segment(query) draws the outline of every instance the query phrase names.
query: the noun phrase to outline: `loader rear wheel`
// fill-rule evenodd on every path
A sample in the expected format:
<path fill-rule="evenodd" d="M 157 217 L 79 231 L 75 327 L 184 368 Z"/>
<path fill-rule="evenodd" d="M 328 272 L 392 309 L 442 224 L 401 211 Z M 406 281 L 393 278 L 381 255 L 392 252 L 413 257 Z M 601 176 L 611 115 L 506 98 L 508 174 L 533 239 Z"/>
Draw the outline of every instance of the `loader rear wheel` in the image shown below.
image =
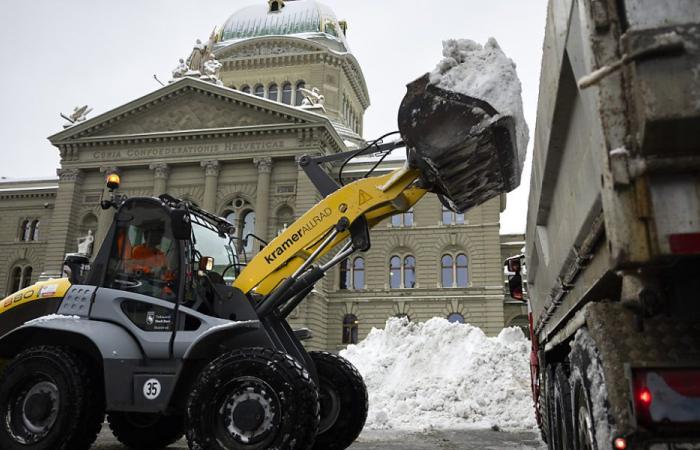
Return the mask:
<path fill-rule="evenodd" d="M 0 447 L 4 450 L 87 450 L 97 438 L 104 415 L 104 403 L 101 389 L 94 388 L 101 384 L 85 360 L 68 348 L 54 346 L 38 346 L 27 349 L 15 357 L 6 368 L 0 380 Z"/>
<path fill-rule="evenodd" d="M 319 422 L 318 390 L 307 372 L 294 358 L 285 353 L 265 348 L 246 348 L 225 353 L 205 366 L 194 385 L 188 399 L 187 410 L 187 437 L 190 448 L 205 450 L 261 450 L 271 448 L 298 450 L 312 448 Z"/>
<path fill-rule="evenodd" d="M 184 434 L 184 418 L 180 416 L 166 416 L 159 414 L 123 412 L 109 412 L 107 418 L 110 428 L 115 437 L 123 444 L 129 448 L 141 450 L 152 449 L 161 449 L 179 440 Z"/>
<path fill-rule="evenodd" d="M 341 450 L 350 446 L 359 435 L 363 428 L 367 417 L 368 403 L 367 390 L 361 375 L 349 361 L 337 355 L 325 352 L 309 352 L 311 357 L 315 364 L 319 379 L 319 395 L 321 419 L 314 449 Z"/>

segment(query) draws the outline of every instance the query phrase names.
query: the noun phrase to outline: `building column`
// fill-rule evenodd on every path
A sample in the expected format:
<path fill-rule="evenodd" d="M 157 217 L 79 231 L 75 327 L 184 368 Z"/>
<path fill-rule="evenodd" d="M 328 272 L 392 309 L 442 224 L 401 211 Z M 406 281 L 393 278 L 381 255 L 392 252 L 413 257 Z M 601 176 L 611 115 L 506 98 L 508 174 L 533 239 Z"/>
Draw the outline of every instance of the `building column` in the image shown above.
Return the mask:
<path fill-rule="evenodd" d="M 205 186 L 203 204 L 203 209 L 213 214 L 218 213 L 215 211 L 216 205 L 216 197 L 218 185 L 218 178 L 220 170 L 220 166 L 219 161 L 213 160 L 201 161 L 201 165 L 205 170 Z"/>
<path fill-rule="evenodd" d="M 157 197 L 167 192 L 167 184 L 170 170 L 169 166 L 165 163 L 153 163 L 149 165 L 149 169 L 154 171 L 154 180 L 153 195 Z"/>
<path fill-rule="evenodd" d="M 67 252 L 77 251 L 77 242 L 71 242 L 75 228 L 73 213 L 80 203 L 81 186 L 84 178 L 84 173 L 79 169 L 58 168 L 59 183 L 52 217 L 48 233 L 45 261 L 40 280 L 61 277 L 63 260 Z"/>
<path fill-rule="evenodd" d="M 258 173 L 255 210 L 256 210 L 255 223 L 255 234 L 264 240 L 268 240 L 268 222 L 270 205 L 269 197 L 272 160 L 270 157 L 263 157 L 259 158 L 254 158 L 253 163 L 258 167 Z"/>
<path fill-rule="evenodd" d="M 108 231 L 113 221 L 115 210 L 111 208 L 100 210 L 96 235 L 93 248 L 98 249 L 98 251 L 94 251 L 92 255 L 97 255 L 97 254 Z M 104 173 L 104 183 L 102 197 L 103 200 L 108 200 L 110 197 L 109 189 L 107 188 L 106 181 L 109 176 L 113 174 L 121 175 L 121 170 L 117 167 L 111 166 L 109 167 L 101 167 L 99 172 Z"/>

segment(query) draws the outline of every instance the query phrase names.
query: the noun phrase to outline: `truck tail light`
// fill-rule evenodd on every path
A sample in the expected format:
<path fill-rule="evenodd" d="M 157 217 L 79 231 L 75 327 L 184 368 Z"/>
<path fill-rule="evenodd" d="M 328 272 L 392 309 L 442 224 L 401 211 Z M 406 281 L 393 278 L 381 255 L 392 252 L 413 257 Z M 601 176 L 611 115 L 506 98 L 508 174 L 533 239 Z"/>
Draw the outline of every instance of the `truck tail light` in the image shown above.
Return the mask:
<path fill-rule="evenodd" d="M 691 254 L 700 253 L 700 233 L 683 233 L 681 234 L 673 234 L 669 235 L 669 243 L 672 254 Z"/>
<path fill-rule="evenodd" d="M 700 369 L 694 368 L 632 368 L 632 392 L 634 408 L 638 424 L 648 428 L 675 426 L 700 426 Z"/>
<path fill-rule="evenodd" d="M 619 438 L 615 438 L 613 443 L 614 447 L 615 450 L 626 450 L 628 447 L 627 440 L 623 437 L 617 437 Z"/>

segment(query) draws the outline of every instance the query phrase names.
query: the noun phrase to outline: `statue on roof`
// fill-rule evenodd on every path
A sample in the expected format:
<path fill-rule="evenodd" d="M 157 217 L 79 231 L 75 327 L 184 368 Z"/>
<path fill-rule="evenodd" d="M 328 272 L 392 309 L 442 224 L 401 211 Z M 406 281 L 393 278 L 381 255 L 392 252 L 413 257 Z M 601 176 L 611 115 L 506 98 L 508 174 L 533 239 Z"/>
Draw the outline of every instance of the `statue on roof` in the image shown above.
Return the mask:
<path fill-rule="evenodd" d="M 82 106 L 76 106 L 71 114 L 68 116 L 60 112 L 60 116 L 69 122 L 68 124 L 64 124 L 64 129 L 74 125 L 78 123 L 86 120 L 86 116 L 92 111 L 92 108 L 89 108 L 87 104 Z"/>
<path fill-rule="evenodd" d="M 180 58 L 179 61 L 178 65 L 172 70 L 172 75 L 173 79 L 181 78 L 185 76 L 189 70 L 188 66 L 185 62 L 183 58 Z"/>
<path fill-rule="evenodd" d="M 298 88 L 303 93 L 304 97 L 302 101 L 301 106 L 323 106 L 325 98 L 317 87 L 313 87 L 311 90 L 304 88 Z"/>
<path fill-rule="evenodd" d="M 195 44 L 189 57 L 187 60 L 187 66 L 189 67 L 190 73 L 195 72 L 199 72 L 199 74 L 205 74 L 205 69 L 204 65 L 210 58 L 209 56 L 212 52 L 214 44 L 217 39 L 217 30 L 214 28 L 206 44 L 202 43 L 201 39 L 197 39 Z"/>

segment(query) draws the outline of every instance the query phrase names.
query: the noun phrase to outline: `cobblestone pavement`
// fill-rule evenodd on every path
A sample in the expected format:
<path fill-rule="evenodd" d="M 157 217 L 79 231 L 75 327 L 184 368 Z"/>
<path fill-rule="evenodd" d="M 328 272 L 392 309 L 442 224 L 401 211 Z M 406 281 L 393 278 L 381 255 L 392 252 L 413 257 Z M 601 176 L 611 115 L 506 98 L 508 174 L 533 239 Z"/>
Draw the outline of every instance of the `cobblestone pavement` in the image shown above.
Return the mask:
<path fill-rule="evenodd" d="M 351 446 L 350 450 L 458 450 L 543 450 L 547 447 L 540 441 L 537 434 L 533 432 L 501 432 L 489 430 L 446 430 L 414 434 L 395 431 L 367 431 L 362 434 L 356 443 Z M 126 450 L 111 434 L 106 423 L 93 449 L 98 450 Z M 187 450 L 186 442 L 182 440 L 168 448 L 172 450 Z"/>

